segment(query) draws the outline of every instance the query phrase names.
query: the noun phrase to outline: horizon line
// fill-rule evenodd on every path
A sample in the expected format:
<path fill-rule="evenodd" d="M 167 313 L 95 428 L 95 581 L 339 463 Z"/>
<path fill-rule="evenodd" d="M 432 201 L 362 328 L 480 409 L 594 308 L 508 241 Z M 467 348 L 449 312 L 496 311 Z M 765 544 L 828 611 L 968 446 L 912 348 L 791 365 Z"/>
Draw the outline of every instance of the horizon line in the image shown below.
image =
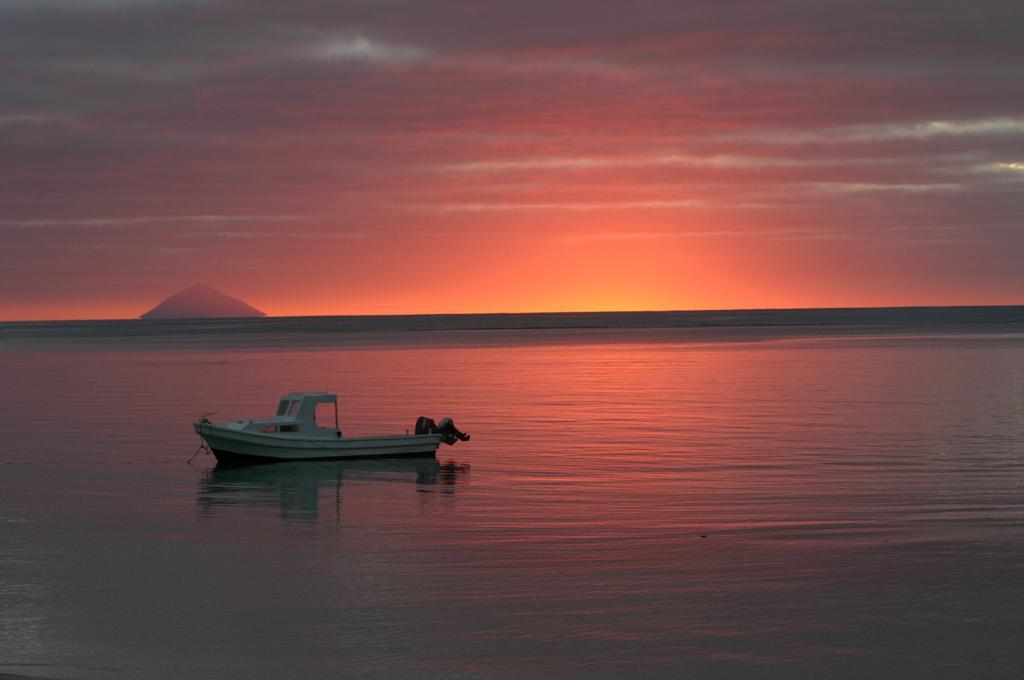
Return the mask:
<path fill-rule="evenodd" d="M 145 319 L 140 316 L 130 317 L 105 317 L 58 319 L 10 319 L 0 320 L 0 324 L 17 323 L 68 323 L 102 321 L 135 321 L 152 322 L 177 321 L 228 320 L 292 319 L 305 318 L 360 318 L 458 316 L 509 316 L 579 314 L 633 314 L 723 312 L 739 313 L 795 311 L 816 311 L 887 310 L 1016 308 L 1024 306 L 1024 302 L 1011 304 L 906 305 L 829 306 L 819 307 L 774 307 L 663 309 L 527 311 L 505 312 L 437 312 L 378 314 L 330 314 L 245 316 L 221 317 L 203 316 Z"/>

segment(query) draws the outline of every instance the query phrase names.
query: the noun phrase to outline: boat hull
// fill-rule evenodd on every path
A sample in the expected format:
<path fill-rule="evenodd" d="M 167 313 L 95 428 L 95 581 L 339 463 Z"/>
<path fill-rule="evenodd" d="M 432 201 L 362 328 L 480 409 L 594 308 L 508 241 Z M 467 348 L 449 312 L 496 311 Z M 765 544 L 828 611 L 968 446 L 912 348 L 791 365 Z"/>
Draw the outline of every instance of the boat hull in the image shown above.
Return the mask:
<path fill-rule="evenodd" d="M 206 423 L 197 423 L 195 429 L 206 442 L 220 463 L 332 460 L 426 456 L 435 455 L 442 438 L 438 434 L 384 436 L 330 439 L 324 438 L 301 438 L 284 435 L 261 435 L 236 431 L 227 428 Z"/>
<path fill-rule="evenodd" d="M 289 461 L 329 461 L 400 458 L 431 458 L 436 456 L 436 448 L 428 450 L 409 452 L 385 454 L 376 453 L 362 454 L 350 454 L 335 456 L 297 457 L 263 456 L 237 453 L 210 448 L 219 465 L 244 465 L 266 463 L 277 463 Z"/>

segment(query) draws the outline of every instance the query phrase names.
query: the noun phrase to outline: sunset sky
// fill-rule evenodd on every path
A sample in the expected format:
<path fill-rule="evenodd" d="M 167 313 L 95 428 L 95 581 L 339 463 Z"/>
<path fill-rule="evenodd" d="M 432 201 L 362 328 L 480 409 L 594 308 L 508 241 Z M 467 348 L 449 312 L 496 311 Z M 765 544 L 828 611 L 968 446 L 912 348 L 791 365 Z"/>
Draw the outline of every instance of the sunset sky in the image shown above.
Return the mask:
<path fill-rule="evenodd" d="M 0 320 L 134 317 L 176 291 L 201 281 L 274 315 L 984 304 L 1024 304 L 1024 2 L 658 1 L 397 1 L 4 0 L 0 16 Z"/>

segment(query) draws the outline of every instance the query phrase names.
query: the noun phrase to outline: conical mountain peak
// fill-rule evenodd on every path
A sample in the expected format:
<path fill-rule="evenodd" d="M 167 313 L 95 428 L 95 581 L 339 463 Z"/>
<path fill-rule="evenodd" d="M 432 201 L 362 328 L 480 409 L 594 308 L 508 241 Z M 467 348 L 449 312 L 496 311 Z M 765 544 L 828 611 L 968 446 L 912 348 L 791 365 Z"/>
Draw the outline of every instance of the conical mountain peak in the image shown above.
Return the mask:
<path fill-rule="evenodd" d="M 195 284 L 169 297 L 152 309 L 140 316 L 145 319 L 202 318 L 262 317 L 266 314 L 242 301 L 203 284 Z"/>

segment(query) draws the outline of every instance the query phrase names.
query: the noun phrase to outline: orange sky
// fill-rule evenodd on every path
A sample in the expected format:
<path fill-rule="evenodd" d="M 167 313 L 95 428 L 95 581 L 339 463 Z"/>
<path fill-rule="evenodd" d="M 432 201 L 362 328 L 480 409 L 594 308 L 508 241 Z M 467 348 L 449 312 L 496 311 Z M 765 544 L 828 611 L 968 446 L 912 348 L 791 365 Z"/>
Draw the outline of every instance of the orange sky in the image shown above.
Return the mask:
<path fill-rule="evenodd" d="M 988 304 L 1024 304 L 1024 95 L 1019 85 L 1020 26 L 1011 4 L 982 2 L 968 12 L 926 3 L 856 3 L 821 12 L 802 4 L 727 3 L 696 12 L 679 2 L 603 3 L 601 11 L 531 2 L 370 6 L 329 4 L 293 14 L 254 6 L 161 4 L 86 8 L 71 2 L 41 14 L 26 3 L 0 8 L 0 36 L 13 58 L 0 85 L 0 153 L 6 161 L 0 169 L 0 320 L 134 317 L 191 283 L 206 283 L 273 315 Z"/>

